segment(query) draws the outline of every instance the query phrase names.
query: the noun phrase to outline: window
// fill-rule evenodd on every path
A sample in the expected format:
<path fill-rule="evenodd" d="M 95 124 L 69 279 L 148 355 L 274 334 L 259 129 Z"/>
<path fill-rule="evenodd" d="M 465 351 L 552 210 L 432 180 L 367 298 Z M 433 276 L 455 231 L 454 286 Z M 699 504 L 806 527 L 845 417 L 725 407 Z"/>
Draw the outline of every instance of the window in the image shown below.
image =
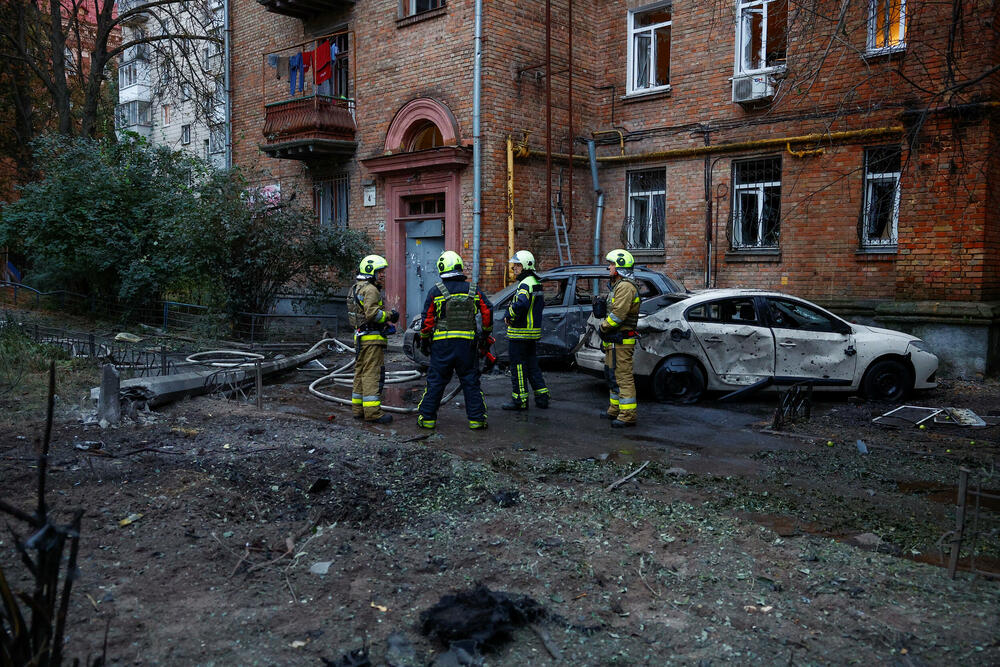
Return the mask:
<path fill-rule="evenodd" d="M 220 28 L 211 29 L 210 36 L 213 40 L 220 40 L 218 41 L 207 41 L 203 51 L 205 68 L 214 71 L 220 70 L 222 61 L 222 42 L 223 36 Z"/>
<path fill-rule="evenodd" d="M 867 50 L 871 52 L 888 51 L 905 48 L 906 12 L 906 0 L 869 0 L 869 12 Z"/>
<path fill-rule="evenodd" d="M 189 145 L 191 142 L 191 124 L 187 124 L 181 126 L 181 141 L 182 145 Z"/>
<path fill-rule="evenodd" d="M 781 193 L 781 157 L 737 161 L 733 163 L 733 185 L 731 245 L 735 249 L 778 248 Z"/>
<path fill-rule="evenodd" d="M 150 103 L 142 101 L 132 101 L 116 106 L 116 126 L 119 128 L 127 128 L 137 126 L 147 126 L 151 124 L 150 117 Z"/>
<path fill-rule="evenodd" d="M 418 151 L 443 146 L 444 142 L 442 133 L 434 123 L 428 121 L 416 130 L 410 143 L 410 151 Z"/>
<path fill-rule="evenodd" d="M 210 132 L 209 147 L 209 153 L 214 154 L 225 152 L 226 146 L 225 127 L 221 125 L 214 125 L 209 128 Z"/>
<path fill-rule="evenodd" d="M 865 158 L 864 205 L 861 227 L 861 245 L 865 247 L 894 247 L 897 242 L 897 230 L 900 196 L 901 152 L 898 146 L 886 146 L 865 149 Z"/>
<path fill-rule="evenodd" d="M 190 83 L 181 83 L 181 99 L 185 101 L 190 100 L 192 96 L 192 88 Z"/>
<path fill-rule="evenodd" d="M 785 329 L 795 329 L 807 331 L 828 332 L 835 332 L 840 330 L 844 327 L 836 320 L 818 310 L 800 302 L 770 297 L 768 301 L 768 313 L 773 327 Z"/>
<path fill-rule="evenodd" d="M 445 0 L 402 0 L 403 16 L 412 16 L 424 12 L 440 8 L 445 6 Z"/>
<path fill-rule="evenodd" d="M 627 173 L 628 197 L 628 215 L 625 221 L 624 233 L 626 246 L 631 249 L 662 249 L 664 245 L 665 205 L 665 171 L 661 169 L 648 170 Z"/>
<path fill-rule="evenodd" d="M 739 19 L 737 25 L 737 48 L 736 69 L 737 73 L 749 73 L 784 66 L 786 61 L 787 41 L 787 0 L 739 0 Z"/>
<path fill-rule="evenodd" d="M 122 89 L 135 85 L 138 81 L 138 68 L 135 61 L 126 62 L 121 64 L 119 71 L 119 88 Z"/>
<path fill-rule="evenodd" d="M 321 225 L 342 228 L 348 227 L 349 211 L 349 175 L 342 174 L 329 181 L 317 182 L 314 186 L 314 204 L 318 219 Z"/>
<path fill-rule="evenodd" d="M 737 297 L 739 298 L 728 299 L 700 304 L 689 308 L 685 314 L 688 321 L 699 322 L 711 322 L 729 324 L 744 324 L 759 325 L 756 310 L 752 297 Z"/>
<path fill-rule="evenodd" d="M 209 139 L 203 139 L 203 156 L 207 161 L 210 157 L 210 144 Z"/>
<path fill-rule="evenodd" d="M 350 78 L 348 43 L 349 38 L 347 32 L 329 37 L 332 65 L 332 75 L 330 79 L 317 85 L 316 90 L 318 94 L 343 99 L 350 99 Z"/>
<path fill-rule="evenodd" d="M 629 13 L 629 58 L 628 93 L 666 88 L 669 84 L 671 21 L 671 7 L 670 3 L 653 8 Z"/>
<path fill-rule="evenodd" d="M 163 104 L 161 107 L 161 125 L 166 126 L 170 124 L 171 109 L 169 104 Z"/>
<path fill-rule="evenodd" d="M 444 193 L 437 193 L 429 195 L 407 197 L 405 201 L 407 214 L 411 216 L 430 215 L 439 214 L 443 215 L 446 210 L 446 199 Z"/>

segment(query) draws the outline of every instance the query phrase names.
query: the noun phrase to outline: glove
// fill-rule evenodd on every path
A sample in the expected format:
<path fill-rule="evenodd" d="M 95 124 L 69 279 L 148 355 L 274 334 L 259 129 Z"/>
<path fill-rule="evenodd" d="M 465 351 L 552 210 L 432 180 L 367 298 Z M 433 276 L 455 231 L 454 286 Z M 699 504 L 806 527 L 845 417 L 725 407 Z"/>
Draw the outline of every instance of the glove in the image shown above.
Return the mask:
<path fill-rule="evenodd" d="M 395 326 L 391 325 L 388 325 L 385 331 L 385 335 L 393 335 L 397 332 Z"/>
<path fill-rule="evenodd" d="M 392 323 L 397 323 L 400 316 L 397 310 L 393 309 L 389 316 L 388 321 Z"/>
<path fill-rule="evenodd" d="M 599 299 L 593 303 L 592 310 L 594 316 L 598 319 L 603 320 L 607 315 L 607 303 L 604 299 Z"/>
<path fill-rule="evenodd" d="M 421 352 L 426 356 L 430 356 L 431 346 L 431 339 L 428 337 L 424 338 L 421 338 L 419 344 Z"/>

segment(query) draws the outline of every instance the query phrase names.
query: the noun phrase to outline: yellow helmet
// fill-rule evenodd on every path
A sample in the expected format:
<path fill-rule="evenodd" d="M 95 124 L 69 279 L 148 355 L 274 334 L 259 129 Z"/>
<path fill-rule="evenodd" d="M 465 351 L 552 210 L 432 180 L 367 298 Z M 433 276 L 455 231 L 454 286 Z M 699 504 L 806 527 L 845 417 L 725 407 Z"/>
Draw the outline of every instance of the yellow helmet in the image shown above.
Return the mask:
<path fill-rule="evenodd" d="M 439 274 L 461 272 L 463 269 L 463 263 L 462 259 L 458 253 L 449 250 L 443 252 L 439 257 L 437 263 L 437 267 Z"/>
<path fill-rule="evenodd" d="M 379 255 L 368 255 L 362 259 L 359 265 L 359 277 L 373 277 L 378 270 L 385 269 L 388 265 L 387 260 L 383 257 Z"/>
<path fill-rule="evenodd" d="M 515 253 L 509 261 L 510 264 L 521 264 L 525 270 L 535 270 L 535 260 L 532 254 L 528 251 L 524 250 L 520 250 Z"/>
<path fill-rule="evenodd" d="M 630 269 L 634 267 L 634 259 L 631 253 L 623 249 L 615 249 L 606 254 L 606 261 L 616 266 L 616 268 Z"/>

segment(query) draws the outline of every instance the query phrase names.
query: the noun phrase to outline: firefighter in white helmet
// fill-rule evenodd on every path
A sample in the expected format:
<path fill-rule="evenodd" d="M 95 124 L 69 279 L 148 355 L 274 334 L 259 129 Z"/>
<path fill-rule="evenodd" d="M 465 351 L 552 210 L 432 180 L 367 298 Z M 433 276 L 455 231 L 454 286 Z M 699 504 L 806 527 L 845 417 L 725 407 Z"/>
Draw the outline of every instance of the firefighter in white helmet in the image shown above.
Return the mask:
<path fill-rule="evenodd" d="M 509 345 L 509 355 L 512 386 L 512 400 L 501 407 L 505 410 L 528 410 L 528 383 L 532 388 L 536 407 L 543 409 L 549 408 L 549 393 L 537 359 L 537 342 L 541 336 L 542 317 L 544 306 L 544 295 L 535 270 L 535 259 L 528 250 L 519 250 L 509 261 L 517 272 L 518 285 L 505 315 Z"/>

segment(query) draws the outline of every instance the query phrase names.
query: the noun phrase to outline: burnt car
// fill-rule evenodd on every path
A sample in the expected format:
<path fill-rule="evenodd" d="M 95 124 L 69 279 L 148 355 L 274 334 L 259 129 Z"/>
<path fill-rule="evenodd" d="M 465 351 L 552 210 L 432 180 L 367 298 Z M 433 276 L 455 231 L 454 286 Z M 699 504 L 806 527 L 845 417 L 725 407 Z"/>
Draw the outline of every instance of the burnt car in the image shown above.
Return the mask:
<path fill-rule="evenodd" d="M 667 294 L 643 303 L 638 328 L 641 337 L 634 354 L 635 377 L 649 381 L 657 400 L 675 402 L 695 402 L 707 391 L 735 391 L 755 385 L 772 388 L 810 381 L 816 389 L 851 392 L 858 391 L 875 400 L 899 401 L 914 389 L 934 388 L 938 359 L 922 340 L 903 332 L 851 323 L 803 299 L 779 292 L 747 289 L 713 289 L 690 294 Z M 595 373 L 603 372 L 604 357 L 596 330 L 599 322 L 592 318 L 576 357 L 579 368 Z"/>
<path fill-rule="evenodd" d="M 571 361 L 592 311 L 594 299 L 605 299 L 609 289 L 607 266 L 603 265 L 565 265 L 538 273 L 545 301 L 541 338 L 537 347 L 539 358 Z M 506 335 L 506 324 L 503 320 L 516 287 L 515 282 L 489 297 L 493 305 L 494 321 L 493 334 L 496 339 L 494 351 L 501 363 L 508 361 L 508 343 Z M 666 275 L 643 266 L 636 266 L 635 279 L 643 299 L 652 299 L 663 294 L 684 292 L 684 287 Z M 405 355 L 419 365 L 428 366 L 428 358 L 420 351 L 418 341 L 421 320 L 420 316 L 412 319 L 404 333 L 403 350 Z"/>

